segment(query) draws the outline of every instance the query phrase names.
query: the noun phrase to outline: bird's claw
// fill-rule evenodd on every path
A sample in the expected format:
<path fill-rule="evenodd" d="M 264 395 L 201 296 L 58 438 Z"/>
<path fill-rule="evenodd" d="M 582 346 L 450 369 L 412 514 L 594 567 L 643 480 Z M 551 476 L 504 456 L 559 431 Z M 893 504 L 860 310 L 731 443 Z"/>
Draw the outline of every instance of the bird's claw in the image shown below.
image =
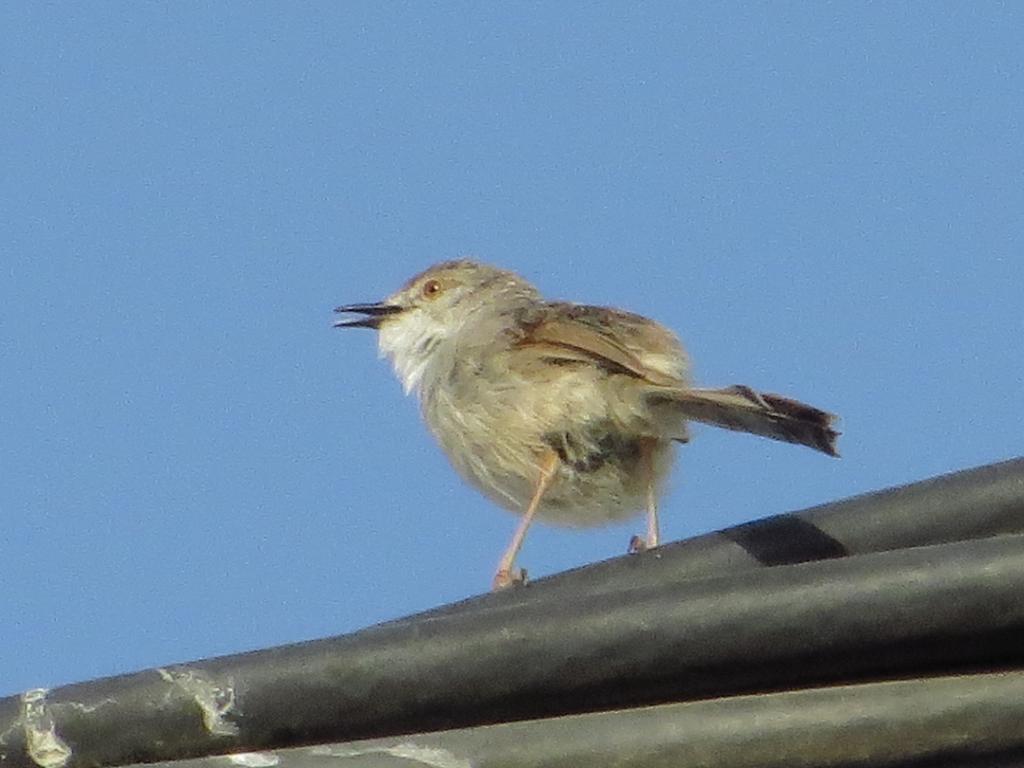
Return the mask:
<path fill-rule="evenodd" d="M 648 545 L 646 539 L 638 535 L 633 535 L 629 541 L 628 550 L 627 550 L 629 554 L 635 554 L 646 551 L 648 549 Z"/>
<path fill-rule="evenodd" d="M 525 584 L 527 579 L 527 574 L 526 569 L 516 568 L 514 569 L 502 569 L 498 570 L 494 577 L 492 584 L 492 591 L 497 591 Z"/>

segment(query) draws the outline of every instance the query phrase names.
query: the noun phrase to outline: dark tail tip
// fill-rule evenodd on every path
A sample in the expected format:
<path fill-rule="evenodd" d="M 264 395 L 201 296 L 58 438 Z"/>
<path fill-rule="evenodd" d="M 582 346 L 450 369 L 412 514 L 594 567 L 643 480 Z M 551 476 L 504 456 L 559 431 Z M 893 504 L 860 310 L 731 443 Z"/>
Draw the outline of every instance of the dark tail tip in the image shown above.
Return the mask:
<path fill-rule="evenodd" d="M 775 394 L 761 393 L 761 398 L 772 409 L 793 422 L 794 426 L 799 429 L 805 439 L 800 441 L 830 456 L 840 458 L 835 442 L 841 434 L 832 427 L 838 419 L 836 415 L 795 400 Z"/>

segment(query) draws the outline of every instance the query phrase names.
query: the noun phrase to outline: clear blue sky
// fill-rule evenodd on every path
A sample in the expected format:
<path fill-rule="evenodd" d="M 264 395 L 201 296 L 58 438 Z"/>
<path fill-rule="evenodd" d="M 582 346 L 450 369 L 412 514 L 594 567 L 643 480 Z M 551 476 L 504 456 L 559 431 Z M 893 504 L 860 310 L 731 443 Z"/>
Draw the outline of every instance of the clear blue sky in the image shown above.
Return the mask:
<path fill-rule="evenodd" d="M 701 428 L 682 455 L 662 514 L 667 540 L 1021 454 L 1024 437 L 1024 116 L 1024 10 L 1015 3 L 672 3 L 586 4 L 7 3 L 0 10 L 0 539 L 5 624 L 0 634 L 0 694 L 335 634 L 484 590 L 515 521 L 458 481 L 374 347 L 373 333 L 330 329 L 335 304 L 378 299 L 433 261 L 469 254 L 522 272 L 552 296 L 621 306 L 655 317 L 680 331 L 704 385 L 744 383 L 804 399 L 843 415 L 842 460 L 742 435 Z M 623 552 L 640 522 L 597 531 L 533 530 L 521 562 L 538 576 Z"/>

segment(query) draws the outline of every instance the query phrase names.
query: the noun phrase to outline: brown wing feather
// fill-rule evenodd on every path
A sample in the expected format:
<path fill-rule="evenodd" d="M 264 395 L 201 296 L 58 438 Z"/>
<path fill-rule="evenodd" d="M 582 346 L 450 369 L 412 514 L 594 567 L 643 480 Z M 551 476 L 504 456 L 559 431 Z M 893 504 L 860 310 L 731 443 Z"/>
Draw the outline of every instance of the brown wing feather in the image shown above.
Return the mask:
<path fill-rule="evenodd" d="M 551 355 L 569 360 L 586 361 L 662 386 L 679 386 L 682 382 L 679 377 L 669 375 L 646 364 L 633 349 L 665 355 L 677 355 L 682 362 L 684 356 L 681 348 L 671 333 L 645 318 L 609 308 L 569 304 L 552 304 L 532 322 L 525 322 L 526 334 L 519 342 L 520 346 L 542 346 L 550 350 Z"/>

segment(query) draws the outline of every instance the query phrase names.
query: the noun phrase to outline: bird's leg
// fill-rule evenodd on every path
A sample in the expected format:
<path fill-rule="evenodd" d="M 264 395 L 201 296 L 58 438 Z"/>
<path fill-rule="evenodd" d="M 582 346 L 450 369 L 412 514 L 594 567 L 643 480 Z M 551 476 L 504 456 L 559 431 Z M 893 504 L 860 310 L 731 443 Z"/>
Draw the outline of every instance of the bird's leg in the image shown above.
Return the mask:
<path fill-rule="evenodd" d="M 659 538 L 658 503 L 654 463 L 655 443 L 654 439 L 644 438 L 640 440 L 640 462 L 646 488 L 647 530 L 646 539 L 635 535 L 630 540 L 628 551 L 632 553 L 640 552 L 658 546 Z"/>
<path fill-rule="evenodd" d="M 527 531 L 535 515 L 544 494 L 551 485 L 560 461 L 558 455 L 553 451 L 548 451 L 543 455 L 540 467 L 540 475 L 532 497 L 508 547 L 502 557 L 494 577 L 492 589 L 494 591 L 525 581 L 525 572 L 520 569 L 513 570 L 514 561 L 523 543 Z"/>

